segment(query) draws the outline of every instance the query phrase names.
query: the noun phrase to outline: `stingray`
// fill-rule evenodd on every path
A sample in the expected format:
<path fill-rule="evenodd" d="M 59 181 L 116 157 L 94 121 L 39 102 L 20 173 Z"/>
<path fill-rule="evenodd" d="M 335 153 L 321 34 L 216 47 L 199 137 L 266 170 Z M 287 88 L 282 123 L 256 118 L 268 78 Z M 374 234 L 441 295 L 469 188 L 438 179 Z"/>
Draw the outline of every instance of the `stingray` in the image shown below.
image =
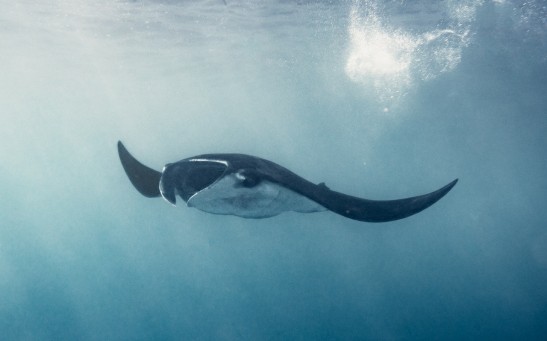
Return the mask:
<path fill-rule="evenodd" d="M 209 213 L 227 215 L 233 215 L 245 218 L 267 218 L 289 211 L 306 213 L 326 211 L 330 211 L 351 219 L 367 222 L 386 222 L 409 217 L 431 206 L 449 192 L 456 183 L 458 179 L 431 193 L 408 198 L 392 200 L 370 200 L 333 191 L 323 183 L 315 184 L 303 178 L 289 170 L 271 161 L 250 155 L 232 153 L 222 154 L 204 154 L 184 159 L 177 162 L 166 164 L 160 172 L 146 166 L 133 157 L 119 140 L 118 152 L 124 170 L 132 184 L 143 196 L 151 198 L 162 197 L 171 204 L 176 205 L 178 195 L 187 205 Z"/>

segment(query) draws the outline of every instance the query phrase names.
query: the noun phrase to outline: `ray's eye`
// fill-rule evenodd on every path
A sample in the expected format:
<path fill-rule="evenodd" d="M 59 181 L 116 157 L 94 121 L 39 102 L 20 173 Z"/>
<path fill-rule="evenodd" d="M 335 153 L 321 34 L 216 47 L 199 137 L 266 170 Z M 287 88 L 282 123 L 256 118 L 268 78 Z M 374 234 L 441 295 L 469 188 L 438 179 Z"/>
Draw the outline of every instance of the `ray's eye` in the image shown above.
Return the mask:
<path fill-rule="evenodd" d="M 241 170 L 235 174 L 237 178 L 240 182 L 240 186 L 248 188 L 251 188 L 255 186 L 260 182 L 260 178 L 255 174 L 254 173 L 247 170 Z"/>

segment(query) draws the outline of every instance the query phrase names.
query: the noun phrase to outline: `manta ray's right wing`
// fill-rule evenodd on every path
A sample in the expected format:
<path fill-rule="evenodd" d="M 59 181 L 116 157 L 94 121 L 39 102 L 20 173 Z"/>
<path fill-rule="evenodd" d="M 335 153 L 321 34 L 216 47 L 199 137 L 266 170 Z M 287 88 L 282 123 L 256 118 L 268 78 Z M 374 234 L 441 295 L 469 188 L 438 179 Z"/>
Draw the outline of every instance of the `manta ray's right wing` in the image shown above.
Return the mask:
<path fill-rule="evenodd" d="M 144 165 L 137 160 L 130 154 L 121 141 L 118 141 L 118 152 L 123 167 L 129 179 L 136 189 L 144 196 L 152 198 L 161 196 L 159 185 L 161 177 L 161 173 Z"/>
<path fill-rule="evenodd" d="M 394 200 L 377 201 L 359 198 L 333 191 L 322 185 L 317 186 L 317 190 L 309 197 L 311 198 L 331 211 L 351 219 L 368 222 L 386 222 L 401 219 L 417 213 L 429 207 L 439 200 L 452 189 L 453 186 L 457 183 L 458 179 L 455 180 L 443 187 L 431 193 L 409 198 Z"/>

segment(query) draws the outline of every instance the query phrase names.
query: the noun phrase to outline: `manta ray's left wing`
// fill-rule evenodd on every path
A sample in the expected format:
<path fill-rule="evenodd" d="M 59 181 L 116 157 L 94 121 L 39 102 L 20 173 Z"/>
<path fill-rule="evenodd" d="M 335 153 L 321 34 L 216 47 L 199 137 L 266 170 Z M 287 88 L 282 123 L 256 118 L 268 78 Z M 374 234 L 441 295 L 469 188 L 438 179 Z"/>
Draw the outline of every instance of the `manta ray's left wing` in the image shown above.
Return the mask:
<path fill-rule="evenodd" d="M 129 179 L 136 189 L 144 196 L 152 198 L 161 196 L 159 185 L 161 177 L 161 173 L 144 165 L 138 161 L 130 154 L 121 141 L 118 141 L 118 152 L 123 167 Z"/>
<path fill-rule="evenodd" d="M 393 200 L 372 200 L 355 197 L 330 190 L 325 185 L 318 185 L 316 190 L 308 196 L 331 211 L 351 219 L 368 222 L 386 222 L 401 219 L 415 214 L 429 207 L 439 200 L 451 190 L 459 179 L 456 179 L 445 186 L 433 192 L 418 196 L 403 199 Z"/>

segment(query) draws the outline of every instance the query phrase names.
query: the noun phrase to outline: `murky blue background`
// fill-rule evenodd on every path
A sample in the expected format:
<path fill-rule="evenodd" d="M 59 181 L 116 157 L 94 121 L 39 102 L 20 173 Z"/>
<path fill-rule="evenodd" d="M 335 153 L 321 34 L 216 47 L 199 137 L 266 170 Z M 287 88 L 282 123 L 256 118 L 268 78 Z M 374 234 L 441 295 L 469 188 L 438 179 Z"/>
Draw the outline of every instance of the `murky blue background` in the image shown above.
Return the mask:
<path fill-rule="evenodd" d="M 4 340 L 207 339 L 372 339 L 395 340 L 430 339 L 545 339 L 547 335 L 547 12 L 543 1 L 229 1 L 0 1 L 0 338 Z M 139 160 L 157 169 L 170 162 L 201 153 L 242 152 L 270 159 L 317 183 L 324 181 L 335 190 L 372 199 L 390 199 L 426 193 L 460 177 L 458 185 L 436 205 L 411 218 L 384 224 L 361 223 L 330 213 L 303 214 L 289 213 L 261 221 L 214 215 L 140 196 L 126 178 L 115 150 L 119 138 Z"/>

